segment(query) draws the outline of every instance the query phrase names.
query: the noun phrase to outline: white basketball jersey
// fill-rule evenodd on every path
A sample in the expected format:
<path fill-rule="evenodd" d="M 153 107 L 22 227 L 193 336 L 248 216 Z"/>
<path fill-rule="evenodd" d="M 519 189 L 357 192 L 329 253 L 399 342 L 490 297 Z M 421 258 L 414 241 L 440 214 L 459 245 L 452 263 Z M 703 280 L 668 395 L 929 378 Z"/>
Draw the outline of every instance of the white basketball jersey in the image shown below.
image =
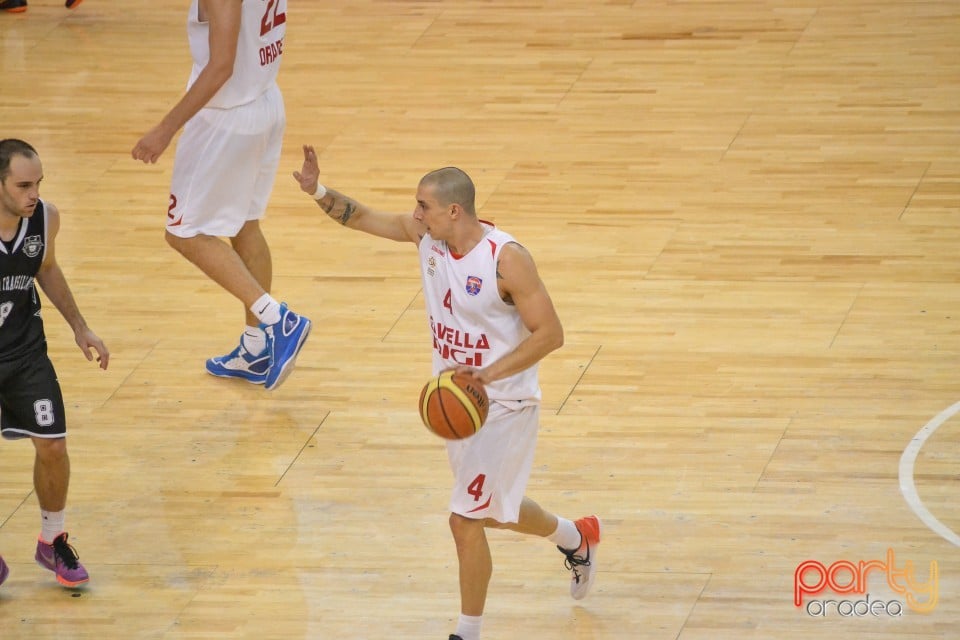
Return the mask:
<path fill-rule="evenodd" d="M 230 108 L 251 102 L 276 83 L 285 36 L 287 0 L 243 0 L 241 22 L 233 74 L 207 104 L 208 108 Z M 187 87 L 191 87 L 209 61 L 209 23 L 199 21 L 198 0 L 192 0 L 188 20 L 188 39 L 193 62 L 193 67 Z"/>
<path fill-rule="evenodd" d="M 451 254 L 445 242 L 435 240 L 427 233 L 418 246 L 427 316 L 433 344 L 433 374 L 459 365 L 483 368 L 514 350 L 529 334 L 515 307 L 504 302 L 498 292 L 496 268 L 499 253 L 507 243 L 517 242 L 512 236 L 495 228 L 492 224 L 484 223 L 488 233 L 467 255 L 457 258 Z M 539 402 L 541 395 L 538 380 L 538 366 L 534 365 L 526 370 L 486 385 L 490 400 Z"/>

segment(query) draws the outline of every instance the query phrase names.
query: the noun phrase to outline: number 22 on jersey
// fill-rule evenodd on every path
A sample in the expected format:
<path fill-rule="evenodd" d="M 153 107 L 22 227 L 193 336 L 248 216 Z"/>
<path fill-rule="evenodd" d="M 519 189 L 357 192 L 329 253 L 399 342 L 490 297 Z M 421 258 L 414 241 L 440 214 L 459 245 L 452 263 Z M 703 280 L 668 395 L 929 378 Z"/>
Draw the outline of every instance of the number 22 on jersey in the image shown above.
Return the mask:
<path fill-rule="evenodd" d="M 266 8 L 261 21 L 261 36 L 265 35 L 274 28 L 279 26 L 286 21 L 285 11 L 280 11 L 281 4 L 285 4 L 285 0 L 266 0 Z"/>

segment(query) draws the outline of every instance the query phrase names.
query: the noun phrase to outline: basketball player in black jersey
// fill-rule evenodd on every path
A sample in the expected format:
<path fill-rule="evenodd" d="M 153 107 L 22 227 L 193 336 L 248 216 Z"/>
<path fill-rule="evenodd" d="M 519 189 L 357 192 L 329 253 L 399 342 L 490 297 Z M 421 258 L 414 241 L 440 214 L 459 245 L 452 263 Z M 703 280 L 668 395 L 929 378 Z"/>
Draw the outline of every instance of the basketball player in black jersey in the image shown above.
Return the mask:
<path fill-rule="evenodd" d="M 35 448 L 34 485 L 41 511 L 41 530 L 34 559 L 41 566 L 54 572 L 59 583 L 68 587 L 78 587 L 89 581 L 88 573 L 80 563 L 64 529 L 64 517 L 70 472 L 63 398 L 54 368 L 48 357 L 36 283 L 40 286 L 74 331 L 76 342 L 88 360 L 96 359 L 101 369 L 107 369 L 110 354 L 103 342 L 87 325 L 77 306 L 64 275 L 55 258 L 54 240 L 60 225 L 59 211 L 53 205 L 39 199 L 39 186 L 43 176 L 42 165 L 35 149 L 19 139 L 2 139 L 0 143 L 0 432 L 5 439 L 31 438 Z M 9 569 L 0 557 L 0 584 L 6 579 Z"/>

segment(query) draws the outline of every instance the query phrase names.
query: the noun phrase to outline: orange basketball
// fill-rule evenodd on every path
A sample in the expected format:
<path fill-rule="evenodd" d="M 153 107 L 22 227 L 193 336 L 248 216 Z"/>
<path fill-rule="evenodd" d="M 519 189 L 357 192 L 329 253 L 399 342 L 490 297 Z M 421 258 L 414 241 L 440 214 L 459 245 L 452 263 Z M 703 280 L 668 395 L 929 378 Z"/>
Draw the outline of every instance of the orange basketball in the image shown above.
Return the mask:
<path fill-rule="evenodd" d="M 452 370 L 448 370 L 429 380 L 424 386 L 420 394 L 419 407 L 420 415 L 426 427 L 440 437 L 453 440 L 466 438 L 476 433 L 483 425 L 487 417 L 489 409 L 489 400 L 484 386 L 473 378 L 464 374 L 457 374 Z"/>

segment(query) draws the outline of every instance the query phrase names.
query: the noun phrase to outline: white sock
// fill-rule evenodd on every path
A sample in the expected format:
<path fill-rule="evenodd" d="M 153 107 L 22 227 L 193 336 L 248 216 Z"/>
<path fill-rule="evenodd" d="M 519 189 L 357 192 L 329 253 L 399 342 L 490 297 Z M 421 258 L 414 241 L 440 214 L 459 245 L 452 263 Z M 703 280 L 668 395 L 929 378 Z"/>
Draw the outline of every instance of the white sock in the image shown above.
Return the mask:
<path fill-rule="evenodd" d="M 58 535 L 64 531 L 65 519 L 65 511 L 52 512 L 41 509 L 41 538 L 44 542 L 51 543 Z"/>
<path fill-rule="evenodd" d="M 263 294 L 250 308 L 253 314 L 263 323 L 267 325 L 275 324 L 280 321 L 280 304 L 267 293 Z"/>
<path fill-rule="evenodd" d="M 582 541 L 582 537 L 576 526 L 572 521 L 559 517 L 556 531 L 547 538 L 562 549 L 571 550 L 578 550 Z"/>
<path fill-rule="evenodd" d="M 480 640 L 480 631 L 482 620 L 482 616 L 468 616 L 460 614 L 455 634 L 459 636 L 464 640 Z"/>
<path fill-rule="evenodd" d="M 264 331 L 258 327 L 246 326 L 243 334 L 241 338 L 241 343 L 248 353 L 254 356 L 260 355 L 266 349 L 266 335 Z"/>

